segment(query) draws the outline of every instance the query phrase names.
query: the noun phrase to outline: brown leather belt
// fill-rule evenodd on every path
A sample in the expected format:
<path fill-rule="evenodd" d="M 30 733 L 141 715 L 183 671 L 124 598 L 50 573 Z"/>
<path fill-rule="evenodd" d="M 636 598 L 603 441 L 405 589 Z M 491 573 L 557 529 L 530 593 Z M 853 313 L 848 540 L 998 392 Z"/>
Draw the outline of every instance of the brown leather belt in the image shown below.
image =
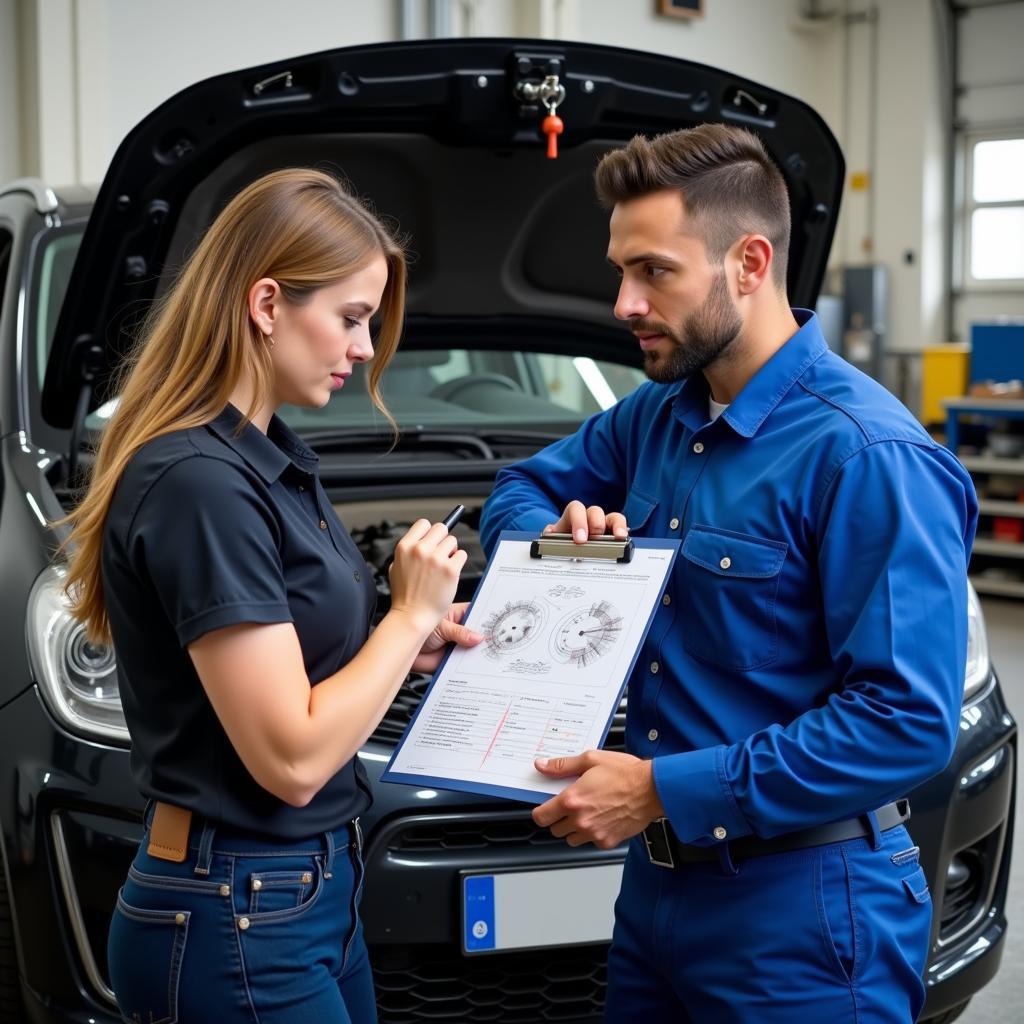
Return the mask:
<path fill-rule="evenodd" d="M 872 835 L 873 830 L 866 814 L 854 818 L 796 831 L 772 838 L 745 836 L 728 843 L 729 856 L 734 861 L 754 857 L 840 842 Z M 720 844 L 709 846 L 697 846 L 679 841 L 666 818 L 660 818 L 651 823 L 642 834 L 650 862 L 656 866 L 674 868 L 681 864 L 720 861 Z M 883 832 L 901 825 L 910 818 L 909 800 L 902 799 L 885 805 L 874 812 L 879 832 Z"/>

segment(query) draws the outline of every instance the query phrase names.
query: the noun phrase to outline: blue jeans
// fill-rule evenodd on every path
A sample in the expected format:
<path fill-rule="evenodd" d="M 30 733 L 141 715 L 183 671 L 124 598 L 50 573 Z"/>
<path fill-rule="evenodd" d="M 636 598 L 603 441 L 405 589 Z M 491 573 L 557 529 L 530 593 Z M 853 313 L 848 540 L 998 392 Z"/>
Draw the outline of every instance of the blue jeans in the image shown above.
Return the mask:
<path fill-rule="evenodd" d="M 650 865 L 641 840 L 633 839 L 627 858 L 609 958 L 606 1021 L 610 1024 L 783 1024 L 803 1021 L 836 1024 L 909 1024 L 917 1019 L 924 1001 L 923 975 L 929 943 L 931 900 L 915 846 L 902 825 L 876 836 L 738 861 L 736 875 L 715 863 L 684 864 L 674 870 Z"/>
<path fill-rule="evenodd" d="M 209 824 L 192 827 L 186 861 L 177 864 L 148 855 L 148 826 L 115 907 L 108 943 L 110 978 L 124 1020 L 149 1024 L 377 1024 L 372 976 L 357 910 L 363 874 L 360 833 L 356 823 L 303 840 L 281 841 L 220 830 Z"/>

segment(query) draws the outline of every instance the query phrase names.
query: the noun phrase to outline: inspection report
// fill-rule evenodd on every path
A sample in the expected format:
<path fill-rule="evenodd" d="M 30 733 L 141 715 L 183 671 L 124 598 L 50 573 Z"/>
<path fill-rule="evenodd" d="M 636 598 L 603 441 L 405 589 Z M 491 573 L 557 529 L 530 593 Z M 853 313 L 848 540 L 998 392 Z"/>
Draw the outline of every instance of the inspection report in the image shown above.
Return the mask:
<path fill-rule="evenodd" d="M 533 759 L 575 754 L 602 745 L 662 595 L 678 549 L 678 540 L 633 539 L 632 560 L 623 563 L 585 558 L 531 557 L 532 534 L 503 532 L 465 621 L 485 639 L 475 648 L 454 648 L 441 666 L 383 776 L 384 780 L 542 802 L 572 781 L 548 779 L 536 771 Z"/>

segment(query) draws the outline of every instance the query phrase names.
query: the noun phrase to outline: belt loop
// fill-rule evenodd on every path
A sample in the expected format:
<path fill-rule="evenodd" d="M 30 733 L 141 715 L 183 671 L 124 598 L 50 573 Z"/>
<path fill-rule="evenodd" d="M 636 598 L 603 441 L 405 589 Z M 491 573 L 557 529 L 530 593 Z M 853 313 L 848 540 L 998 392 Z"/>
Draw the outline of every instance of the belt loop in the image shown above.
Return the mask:
<path fill-rule="evenodd" d="M 211 821 L 207 819 L 204 823 L 199 845 L 197 862 L 193 873 L 197 875 L 208 875 L 210 871 L 212 844 L 215 832 L 215 828 Z"/>
<path fill-rule="evenodd" d="M 732 860 L 729 841 L 719 843 L 715 848 L 718 855 L 719 862 L 722 873 L 726 875 L 734 876 L 739 874 L 739 870 Z"/>
<path fill-rule="evenodd" d="M 864 813 L 863 817 L 870 832 L 870 841 L 873 850 L 880 850 L 882 843 L 881 832 L 875 810 L 872 810 Z"/>
<path fill-rule="evenodd" d="M 333 863 L 335 852 L 335 846 L 333 834 L 330 830 L 324 832 L 326 848 L 326 855 L 324 865 L 324 878 L 329 879 L 332 877 Z"/>
<path fill-rule="evenodd" d="M 151 826 L 152 818 L 156 802 L 154 798 L 148 798 L 145 804 L 143 815 L 143 822 L 144 828 L 148 829 Z"/>

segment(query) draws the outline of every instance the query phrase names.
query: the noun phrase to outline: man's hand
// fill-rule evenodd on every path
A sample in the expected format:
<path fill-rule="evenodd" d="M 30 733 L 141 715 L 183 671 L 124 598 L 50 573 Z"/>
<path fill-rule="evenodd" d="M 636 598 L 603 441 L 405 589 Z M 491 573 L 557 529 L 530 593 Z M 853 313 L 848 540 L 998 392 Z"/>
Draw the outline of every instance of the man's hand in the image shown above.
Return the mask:
<path fill-rule="evenodd" d="M 655 788 L 651 762 L 621 752 L 589 750 L 578 756 L 535 760 L 536 769 L 549 778 L 562 778 L 579 775 L 578 779 L 560 794 L 534 809 L 532 817 L 540 827 L 550 827 L 552 834 L 565 839 L 573 847 L 591 842 L 601 849 L 610 849 L 641 832 L 651 822 L 665 813 Z"/>
<path fill-rule="evenodd" d="M 545 527 L 542 533 L 571 533 L 575 543 L 585 543 L 589 537 L 612 533 L 616 538 L 626 539 L 628 535 L 628 526 L 625 516 L 621 513 L 606 513 L 598 506 L 585 507 L 581 501 L 572 501 L 566 507 L 560 519 L 556 522 Z"/>
<path fill-rule="evenodd" d="M 484 639 L 481 635 L 469 629 L 461 624 L 469 603 L 459 603 L 452 605 L 445 617 L 440 621 L 423 645 L 411 667 L 412 671 L 428 673 L 434 672 L 443 658 L 447 644 L 454 643 L 463 647 L 474 647 Z"/>

